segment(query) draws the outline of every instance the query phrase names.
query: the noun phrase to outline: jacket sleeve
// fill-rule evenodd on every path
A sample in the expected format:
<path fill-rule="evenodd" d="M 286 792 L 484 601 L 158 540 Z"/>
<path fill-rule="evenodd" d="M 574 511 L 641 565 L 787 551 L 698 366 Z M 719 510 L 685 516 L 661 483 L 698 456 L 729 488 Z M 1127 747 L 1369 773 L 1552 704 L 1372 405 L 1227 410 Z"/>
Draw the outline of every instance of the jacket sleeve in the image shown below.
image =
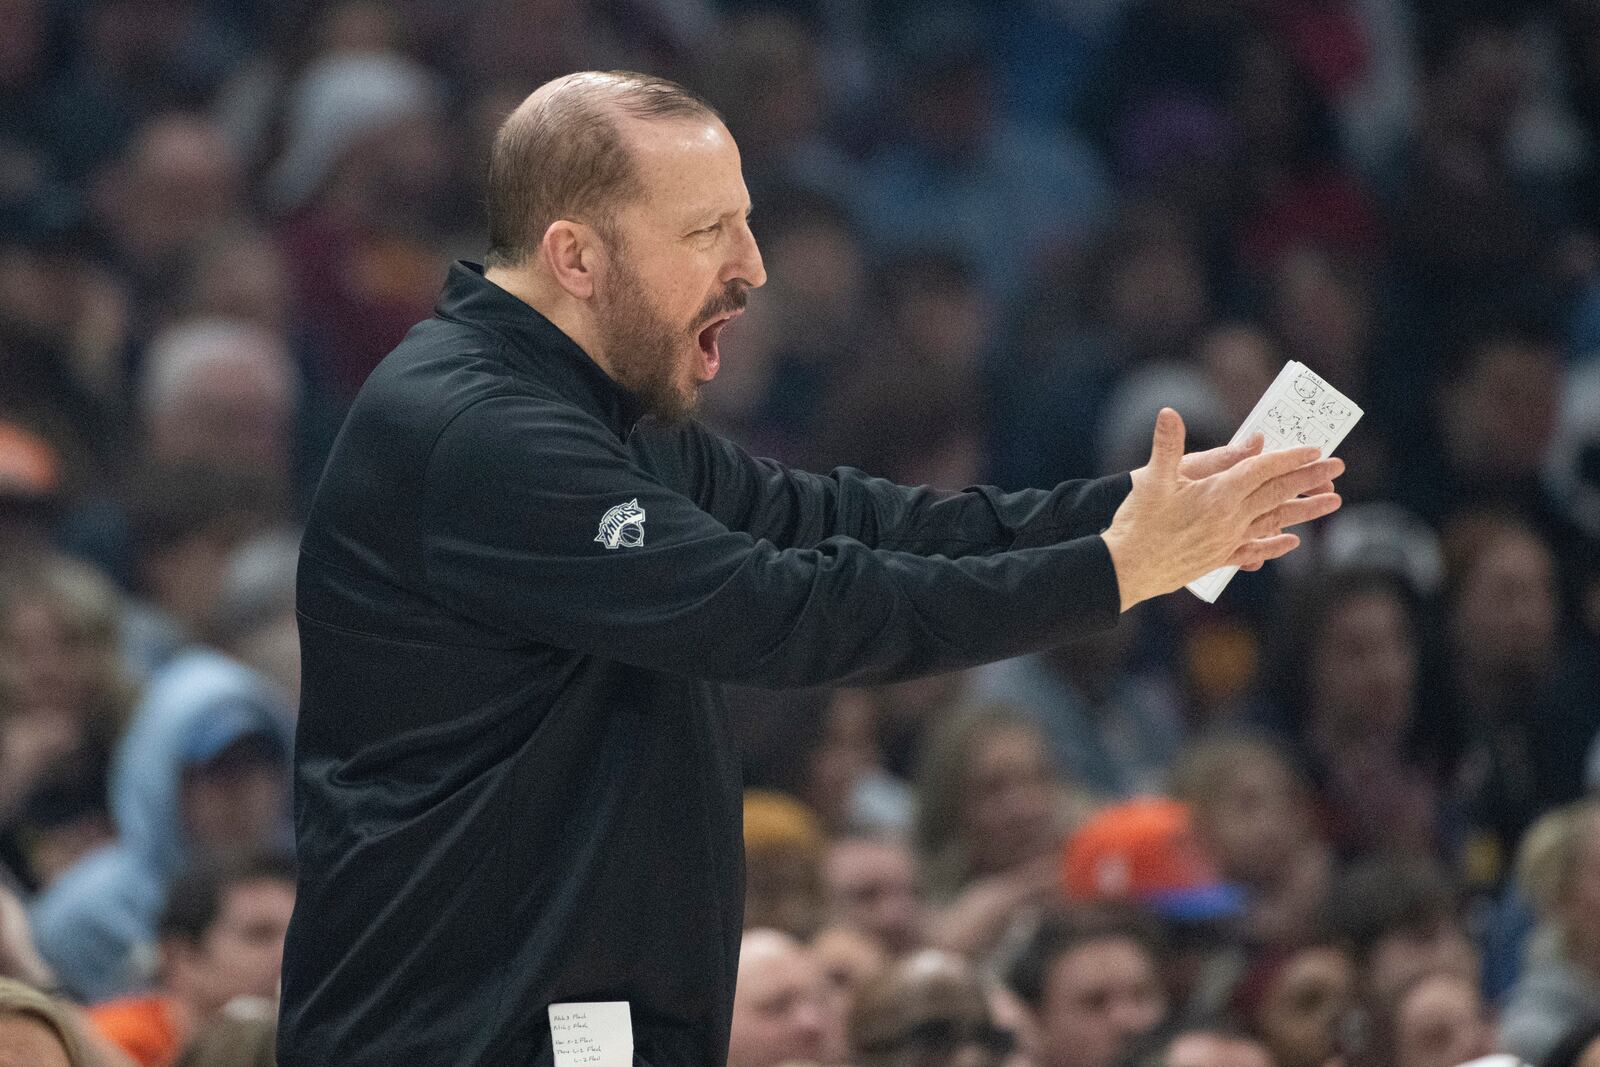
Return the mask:
<path fill-rule="evenodd" d="M 834 536 L 805 549 L 785 549 L 729 526 L 644 471 L 606 427 L 570 408 L 520 396 L 482 399 L 455 417 L 440 435 L 422 477 L 420 524 L 425 581 L 438 601 L 467 617 L 538 641 L 661 671 L 744 684 L 787 686 L 898 679 L 963 668 L 1033 651 L 1116 621 L 1121 601 L 1108 550 L 1099 536 L 960 559 L 927 557 Z M 601 529 L 608 511 L 621 504 L 635 517 L 626 529 Z"/>
<path fill-rule="evenodd" d="M 1102 532 L 1131 488 L 1129 474 L 1064 482 L 1054 489 L 1010 492 L 980 485 L 959 492 L 901 485 L 843 466 L 824 476 L 791 469 L 773 460 L 756 458 L 735 444 L 693 423 L 678 427 L 643 424 L 629 443 L 640 465 L 667 484 L 673 485 L 729 528 L 768 540 L 781 547 L 812 548 L 829 537 L 848 536 L 870 547 L 955 557 L 1052 544 Z"/>

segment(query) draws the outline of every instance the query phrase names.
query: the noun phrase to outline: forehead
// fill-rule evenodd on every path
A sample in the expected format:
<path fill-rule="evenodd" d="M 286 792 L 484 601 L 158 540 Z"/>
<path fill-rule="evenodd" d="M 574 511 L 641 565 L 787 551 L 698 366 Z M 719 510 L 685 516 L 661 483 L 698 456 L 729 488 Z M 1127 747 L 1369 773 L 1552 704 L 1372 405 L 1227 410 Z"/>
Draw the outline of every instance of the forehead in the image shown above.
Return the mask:
<path fill-rule="evenodd" d="M 710 119 L 622 120 L 619 129 L 633 159 L 644 193 L 637 205 L 652 214 L 680 218 L 742 210 L 747 200 L 739 154 L 735 141 L 720 121 Z"/>
<path fill-rule="evenodd" d="M 1153 969 L 1152 961 L 1140 945 L 1120 935 L 1112 935 L 1079 943 L 1057 957 L 1050 970 L 1050 987 L 1070 997 L 1085 988 L 1094 988 L 1129 981 L 1143 981 Z"/>
<path fill-rule="evenodd" d="M 801 988 L 820 980 L 820 972 L 811 953 L 797 944 L 776 941 L 769 943 L 763 942 L 749 948 L 749 957 L 741 953 L 739 984 L 742 988 L 748 988 L 752 995 L 761 996 L 776 992 Z"/>

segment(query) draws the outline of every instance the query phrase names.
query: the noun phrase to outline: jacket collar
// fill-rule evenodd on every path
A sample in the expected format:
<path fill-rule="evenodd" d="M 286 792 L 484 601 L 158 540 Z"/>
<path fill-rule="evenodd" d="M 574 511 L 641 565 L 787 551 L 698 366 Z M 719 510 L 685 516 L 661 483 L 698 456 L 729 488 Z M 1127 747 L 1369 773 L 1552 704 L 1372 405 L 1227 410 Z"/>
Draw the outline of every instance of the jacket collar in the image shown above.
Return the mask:
<path fill-rule="evenodd" d="M 506 357 L 519 370 L 554 388 L 564 397 L 603 421 L 624 440 L 644 411 L 637 398 L 608 375 L 576 342 L 530 305 L 486 278 L 482 265 L 460 259 L 451 265 L 434 313 L 439 317 L 488 329 L 503 339 Z"/>

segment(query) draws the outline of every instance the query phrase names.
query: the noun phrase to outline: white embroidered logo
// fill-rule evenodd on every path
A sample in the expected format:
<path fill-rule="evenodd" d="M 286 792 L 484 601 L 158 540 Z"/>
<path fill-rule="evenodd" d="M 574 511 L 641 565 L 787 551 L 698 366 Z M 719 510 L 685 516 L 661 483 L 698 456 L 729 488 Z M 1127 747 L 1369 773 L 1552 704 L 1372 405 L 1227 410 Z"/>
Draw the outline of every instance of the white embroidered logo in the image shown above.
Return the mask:
<path fill-rule="evenodd" d="M 646 514 L 636 498 L 626 503 L 614 506 L 607 511 L 601 521 L 594 541 L 604 544 L 608 550 L 624 547 L 641 547 L 644 540 L 644 525 Z"/>

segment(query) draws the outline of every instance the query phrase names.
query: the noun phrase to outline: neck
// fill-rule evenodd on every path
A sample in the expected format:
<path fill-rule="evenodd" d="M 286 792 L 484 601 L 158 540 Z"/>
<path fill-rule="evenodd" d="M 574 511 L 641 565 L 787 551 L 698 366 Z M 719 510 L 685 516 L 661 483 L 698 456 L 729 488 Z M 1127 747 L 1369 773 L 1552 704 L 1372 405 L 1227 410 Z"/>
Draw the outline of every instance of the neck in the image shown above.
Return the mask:
<path fill-rule="evenodd" d="M 485 269 L 485 278 L 537 311 L 570 338 L 610 377 L 616 377 L 599 343 L 598 331 L 586 306 L 575 300 L 548 280 L 540 277 L 531 266 L 517 267 L 490 267 Z"/>

